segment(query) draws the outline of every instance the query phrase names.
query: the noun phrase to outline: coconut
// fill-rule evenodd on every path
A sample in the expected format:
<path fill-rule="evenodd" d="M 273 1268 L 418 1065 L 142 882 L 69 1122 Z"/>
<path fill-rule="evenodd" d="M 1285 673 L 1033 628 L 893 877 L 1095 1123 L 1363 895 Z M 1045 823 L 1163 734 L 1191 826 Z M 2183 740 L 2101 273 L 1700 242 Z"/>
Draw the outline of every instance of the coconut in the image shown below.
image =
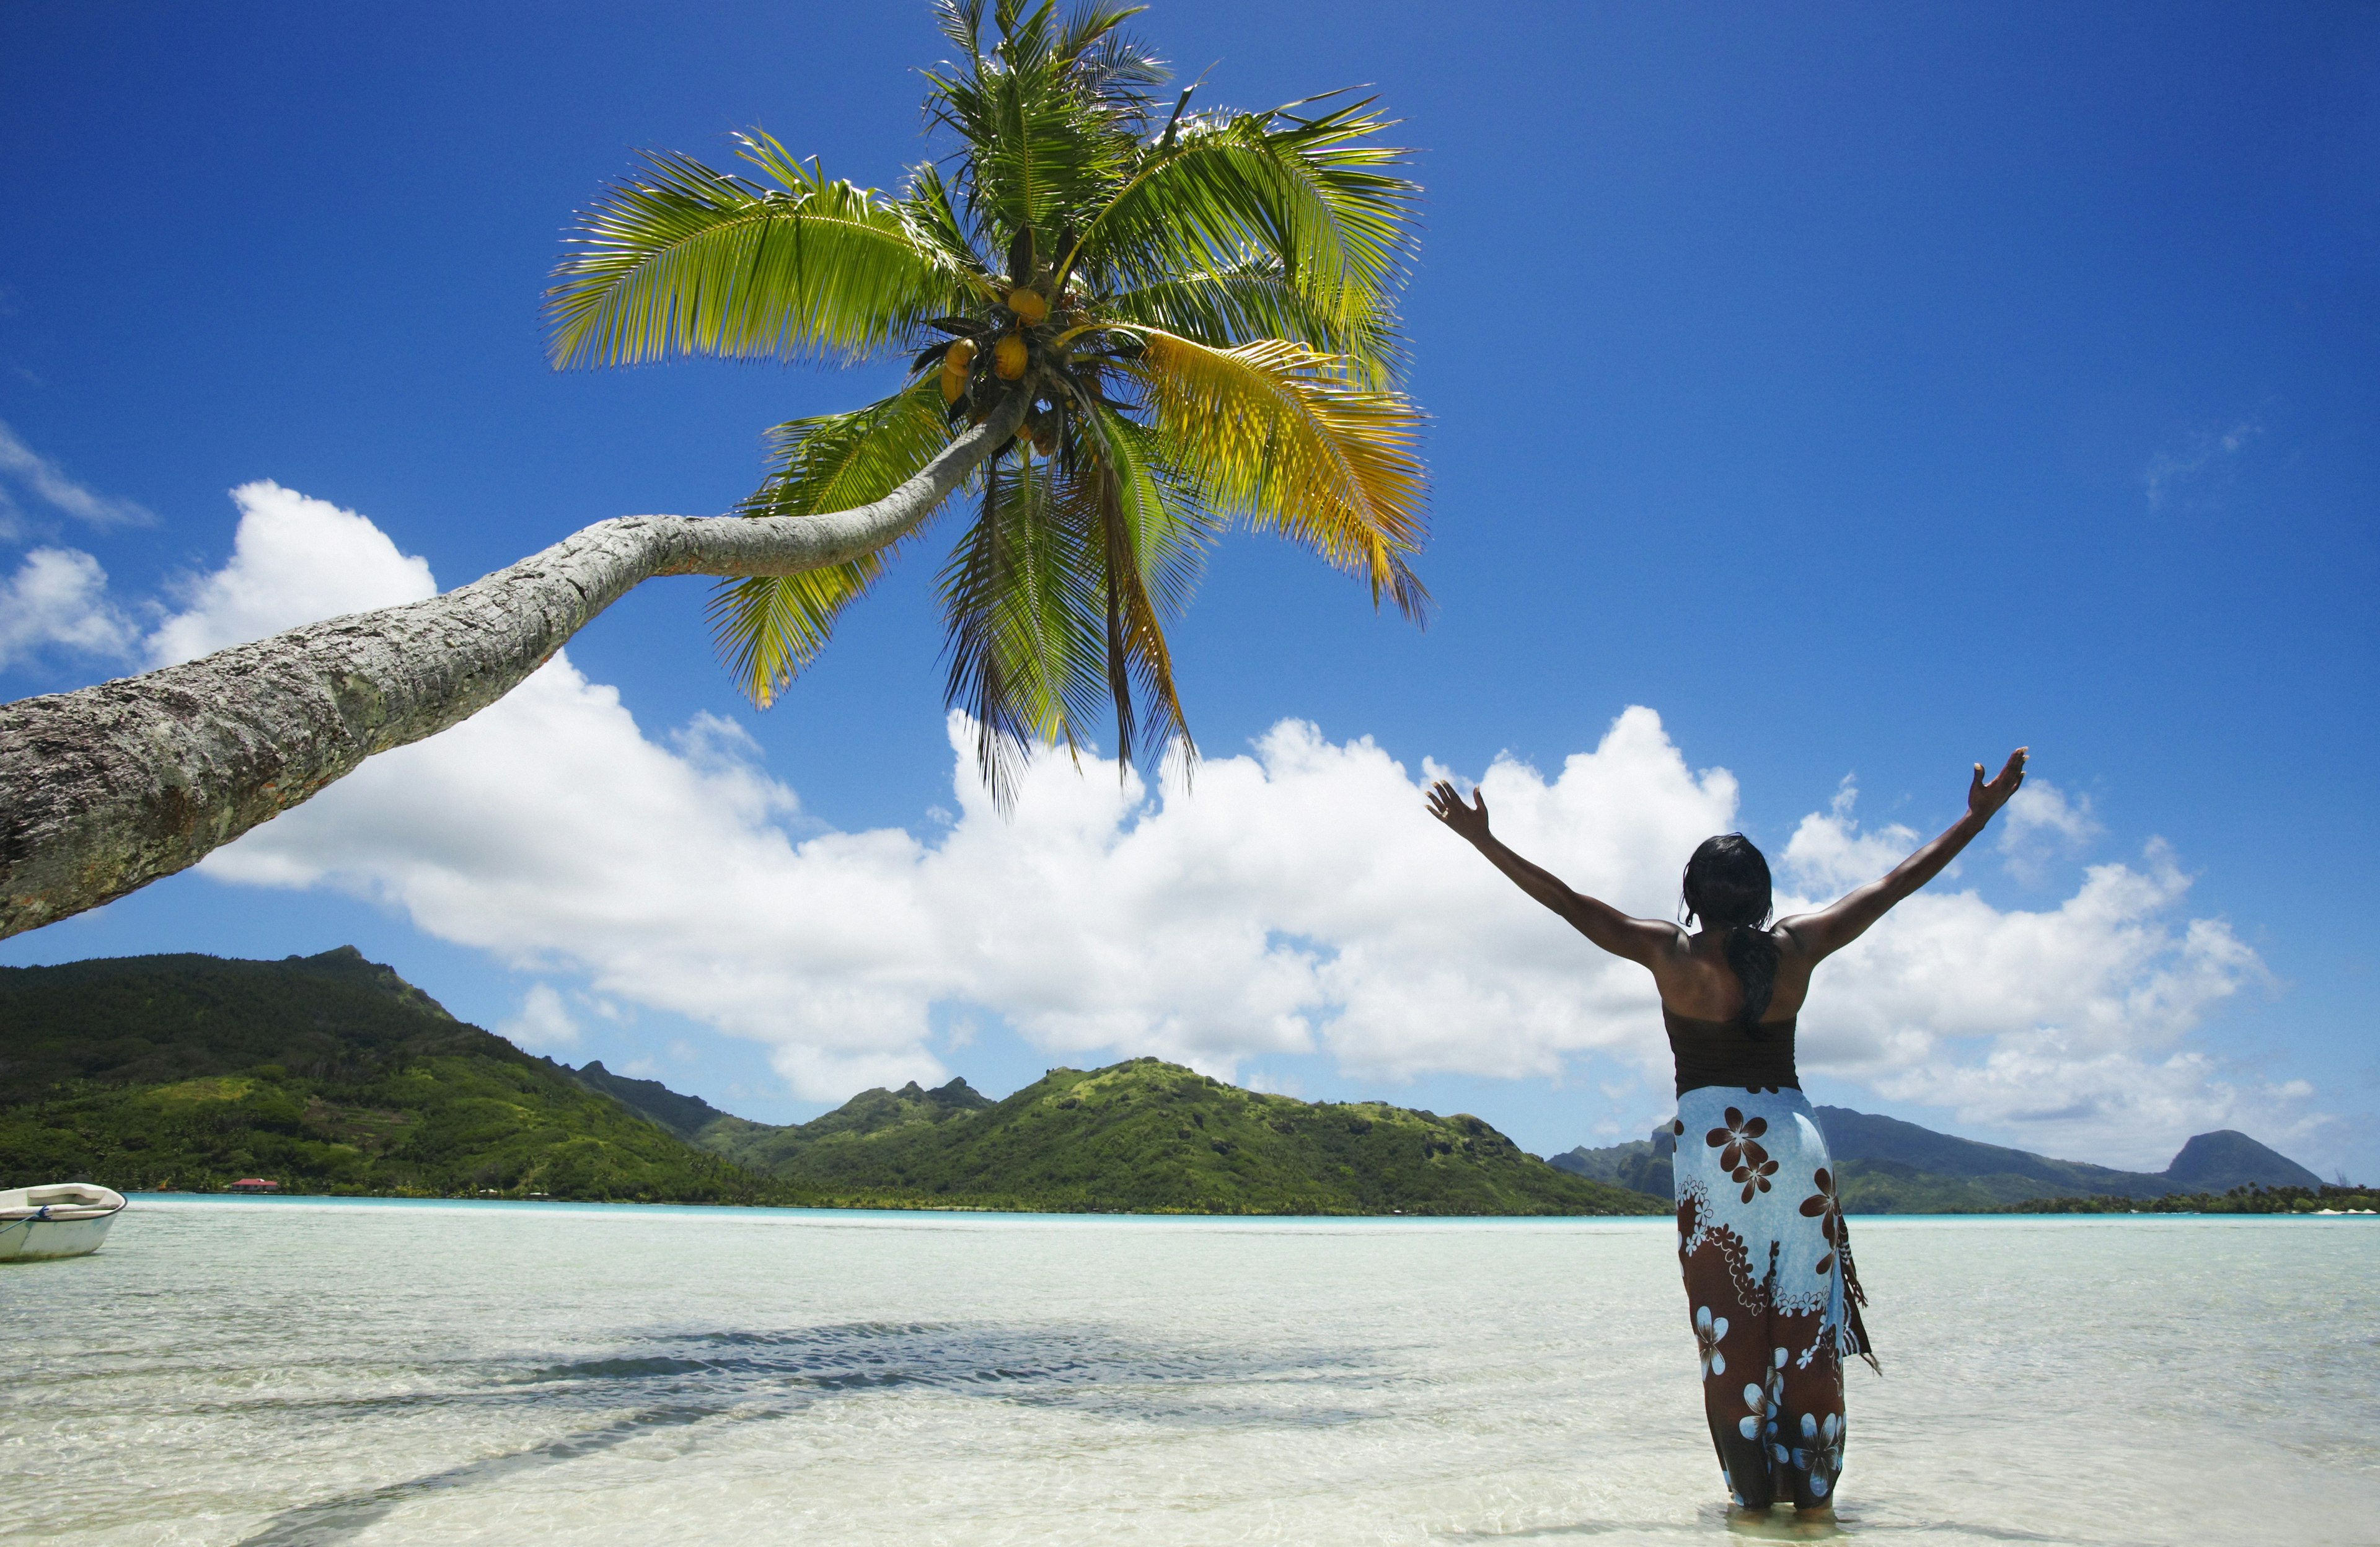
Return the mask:
<path fill-rule="evenodd" d="M 1003 381 L 1016 381 L 1025 373 L 1028 359 L 1028 350 L 1026 341 L 1019 335 L 1012 334 L 1001 337 L 994 347 L 993 372 Z"/>
<path fill-rule="evenodd" d="M 1009 292 L 1005 298 L 1005 305 L 1026 325 L 1038 325 L 1048 315 L 1048 302 L 1037 291 L 1021 287 Z"/>
<path fill-rule="evenodd" d="M 978 349 L 976 343 L 970 339 L 961 338 L 953 343 L 944 354 L 941 378 L 941 393 L 946 402 L 954 402 L 965 389 L 966 376 Z"/>

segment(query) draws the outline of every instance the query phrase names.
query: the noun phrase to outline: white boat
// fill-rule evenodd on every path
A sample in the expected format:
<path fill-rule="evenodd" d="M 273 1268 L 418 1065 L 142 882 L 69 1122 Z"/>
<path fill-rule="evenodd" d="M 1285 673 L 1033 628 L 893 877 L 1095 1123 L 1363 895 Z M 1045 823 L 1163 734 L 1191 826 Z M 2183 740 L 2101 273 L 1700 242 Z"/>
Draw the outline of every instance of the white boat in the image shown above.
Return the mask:
<path fill-rule="evenodd" d="M 90 1254 L 100 1248 L 116 1214 L 127 1205 L 124 1196 L 109 1188 L 85 1183 L 66 1183 L 0 1191 L 0 1261 L 66 1258 Z"/>

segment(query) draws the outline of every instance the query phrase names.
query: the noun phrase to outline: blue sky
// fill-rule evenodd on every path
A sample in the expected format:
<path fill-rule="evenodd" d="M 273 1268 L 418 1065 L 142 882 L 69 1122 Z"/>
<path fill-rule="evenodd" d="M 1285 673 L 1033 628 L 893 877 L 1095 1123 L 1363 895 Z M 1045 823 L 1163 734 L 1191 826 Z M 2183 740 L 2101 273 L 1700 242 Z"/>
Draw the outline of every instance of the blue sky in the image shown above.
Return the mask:
<path fill-rule="evenodd" d="M 2082 897 L 2093 865 L 2170 878 L 2109 929 L 2228 941 L 2180 1001 L 2154 961 L 2068 1000 L 1967 1020 L 1877 989 L 1812 1089 L 1826 1098 L 2088 1159 L 2156 1163 L 2208 1113 L 2322 1167 L 2380 1175 L 2371 830 L 2380 324 L 2380 18 L 2367 6 L 1160 6 L 1141 26 L 1213 102 L 1252 106 L 1367 83 L 1401 118 L 1428 198 L 1408 309 L 1415 394 L 1432 415 L 1434 623 L 1416 633 L 1305 556 L 1242 537 L 1223 546 L 1175 640 L 1191 720 L 1210 759 L 1244 755 L 1284 719 L 1402 762 L 1538 770 L 1548 787 L 1633 704 L 1650 708 L 1684 768 L 1731 773 L 1742 827 L 1778 854 L 1855 778 L 1846 821 L 1936 830 L 1958 811 L 1966 764 L 2026 741 L 2070 819 L 2022 853 L 1978 852 L 1954 879 L 2000 927 Z M 233 555 L 234 489 L 261 480 L 361 516 L 453 586 L 611 514 L 720 511 L 756 481 L 762 427 L 879 391 L 884 374 L 692 363 L 565 376 L 545 368 L 536 303 L 567 216 L 645 145 L 727 157 L 726 134 L 757 124 L 852 179 L 891 188 L 922 153 L 915 70 L 947 53 L 923 6 L 254 6 L 203 15 L 156 5 L 0 11 L 0 406 L 5 573 L 39 549 L 91 554 L 127 629 L 194 610 Z M 560 1055 L 637 1065 L 756 1117 L 819 1111 L 759 1041 L 684 998 L 613 982 L 563 938 L 505 932 L 466 899 L 434 906 L 362 861 L 303 883 L 182 875 L 91 917 L 0 944 L 0 963 L 182 949 L 273 956 L 353 941 L 481 1024 L 525 1026 L 540 988 L 577 1028 Z M 705 713 L 747 732 L 729 758 L 799 798 L 790 834 L 963 831 L 942 708 L 929 560 L 912 560 L 847 622 L 822 665 L 773 712 L 753 714 L 710 658 L 697 581 L 648 585 L 570 647 L 586 683 L 611 686 L 656 746 Z M 1303 1091 L 1475 1111 L 1539 1151 L 1640 1129 L 1661 1102 L 1637 1043 L 1545 1034 L 1535 1059 L 1348 1051 L 1320 1031 L 1358 1013 L 1345 997 L 1310 1012 L 1310 1051 L 1241 1050 L 1233 1072 Z M 1026 997 L 987 1004 L 921 980 L 933 1028 L 909 1053 L 997 1092 L 1048 1066 L 1186 1047 L 1153 1031 L 1062 1054 Z M 2154 1066 L 2169 1101 L 2047 1100 L 2068 1075 L 2042 1040 L 2106 1003 L 2131 1004 L 2123 1029 L 2067 1052 L 2113 1081 Z M 70 688 L 139 666 L 141 652 L 32 640 L 0 673 L 7 697 Z M 1248 904 L 1274 948 L 1328 958 L 1372 937 L 1290 906 Z M 1486 999 L 1454 1015 L 1453 1041 L 1507 1037 Z M 1544 830 L 1582 855 L 1626 810 Z M 1400 907 L 1425 916 L 1454 895 L 1416 870 Z M 1939 1041 L 1888 1058 L 1894 1016 Z"/>

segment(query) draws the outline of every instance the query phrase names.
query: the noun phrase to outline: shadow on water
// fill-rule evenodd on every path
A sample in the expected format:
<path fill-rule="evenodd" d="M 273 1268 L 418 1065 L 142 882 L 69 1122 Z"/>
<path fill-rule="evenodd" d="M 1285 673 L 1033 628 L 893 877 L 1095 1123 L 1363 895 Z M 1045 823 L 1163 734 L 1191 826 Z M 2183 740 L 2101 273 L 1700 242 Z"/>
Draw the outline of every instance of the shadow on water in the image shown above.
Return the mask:
<path fill-rule="evenodd" d="M 449 1391 L 335 1400 L 322 1405 L 391 1411 L 430 1406 L 521 1406 L 603 1416 L 604 1421 L 537 1444 L 343 1497 L 300 1505 L 274 1517 L 241 1547 L 317 1547 L 353 1537 L 416 1496 L 487 1484 L 515 1474 L 593 1455 L 647 1434 L 716 1419 L 733 1421 L 790 1418 L 841 1396 L 907 1387 L 1082 1411 L 1121 1421 L 1205 1427 L 1257 1423 L 1305 1427 L 1357 1422 L 1373 1415 L 1342 1407 L 1308 1407 L 1293 1400 L 1300 1384 L 1357 1377 L 1375 1389 L 1397 1382 L 1378 1361 L 1346 1351 L 1153 1346 L 1086 1327 L 994 1327 L 863 1322 L 771 1332 L 713 1331 L 664 1336 L 599 1357 L 547 1364 L 468 1367 L 472 1379 Z M 1248 1392 L 1250 1386 L 1274 1387 L 1287 1401 L 1268 1404 Z"/>
<path fill-rule="evenodd" d="M 722 1416 L 710 1408 L 657 1408 L 633 1414 L 608 1425 L 356 1494 L 292 1508 L 273 1517 L 264 1529 L 242 1540 L 241 1547 L 316 1547 L 358 1534 L 411 1498 L 442 1491 L 473 1486 L 541 1466 L 596 1454 L 643 1434 Z"/>
<path fill-rule="evenodd" d="M 864 1322 L 772 1332 L 716 1332 L 687 1334 L 605 1357 L 529 1368 L 497 1376 L 499 1386 L 531 1392 L 545 1401 L 574 1398 L 606 1407 L 626 1400 L 709 1398 L 741 1403 L 919 1386 L 1031 1405 L 1062 1405 L 1133 1420 L 1197 1422 L 1209 1416 L 1232 1422 L 1274 1412 L 1245 1399 L 1248 1385 L 1293 1386 L 1366 1372 L 1383 1383 L 1390 1377 L 1345 1351 L 1271 1351 L 1230 1347 L 1166 1347 L 1120 1340 L 1099 1329 L 1078 1327 L 976 1327 L 912 1323 Z"/>

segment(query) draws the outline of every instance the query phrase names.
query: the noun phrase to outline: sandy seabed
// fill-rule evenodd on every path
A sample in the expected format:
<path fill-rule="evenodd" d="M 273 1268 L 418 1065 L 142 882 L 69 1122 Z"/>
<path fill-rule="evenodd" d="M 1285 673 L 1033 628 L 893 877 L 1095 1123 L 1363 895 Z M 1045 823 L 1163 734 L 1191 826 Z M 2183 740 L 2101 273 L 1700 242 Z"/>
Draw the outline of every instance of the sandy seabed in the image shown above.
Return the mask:
<path fill-rule="evenodd" d="M 0 1404 L 0 1536 L 55 1543 L 1126 1543 L 1727 1541 L 1722 1488 L 1701 1418 L 1693 1344 L 1666 1221 L 1245 1221 L 140 1198 L 96 1257 L 0 1268 L 13 1364 Z M 1848 1537 L 1929 1543 L 2373 1542 L 2380 1502 L 2380 1221 L 2089 1217 L 1853 1222 L 1884 1378 L 1853 1369 L 1841 1517 Z"/>

